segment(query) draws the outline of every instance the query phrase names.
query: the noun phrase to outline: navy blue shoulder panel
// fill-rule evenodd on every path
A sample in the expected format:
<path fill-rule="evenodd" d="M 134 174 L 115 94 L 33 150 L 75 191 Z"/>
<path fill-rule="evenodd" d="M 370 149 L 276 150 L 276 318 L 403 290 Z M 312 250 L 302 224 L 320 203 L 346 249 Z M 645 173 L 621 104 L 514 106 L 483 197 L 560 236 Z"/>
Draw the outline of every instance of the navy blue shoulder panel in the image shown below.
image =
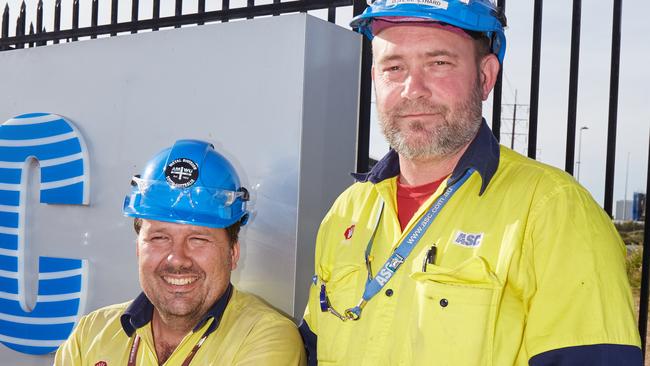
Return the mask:
<path fill-rule="evenodd" d="M 299 331 L 306 349 L 308 364 L 308 366 L 317 366 L 317 336 L 311 330 L 307 322 L 303 319 L 299 327 Z"/>
<path fill-rule="evenodd" d="M 562 348 L 553 350 L 542 353 L 532 357 L 529 361 L 529 366 L 643 366 L 643 359 L 641 349 L 638 347 L 629 345 L 607 344 L 597 344 Z"/>
<path fill-rule="evenodd" d="M 152 319 L 154 306 L 142 291 L 127 308 L 120 318 L 121 324 L 124 331 L 130 338 L 135 330 L 149 323 Z M 196 331 L 202 327 L 210 318 L 214 318 L 214 321 L 206 331 L 206 335 L 212 333 L 218 326 L 228 304 L 233 291 L 233 287 L 230 283 L 225 292 L 206 313 L 193 330 Z"/>

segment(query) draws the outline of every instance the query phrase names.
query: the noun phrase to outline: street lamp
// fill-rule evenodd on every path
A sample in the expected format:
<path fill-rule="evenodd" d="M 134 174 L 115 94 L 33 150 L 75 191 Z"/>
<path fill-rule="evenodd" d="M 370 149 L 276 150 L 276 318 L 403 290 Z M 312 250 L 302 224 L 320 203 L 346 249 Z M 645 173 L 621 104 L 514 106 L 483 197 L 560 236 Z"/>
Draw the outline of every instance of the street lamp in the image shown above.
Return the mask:
<path fill-rule="evenodd" d="M 579 141 L 578 158 L 576 164 L 576 176 L 578 183 L 580 180 L 580 174 L 581 154 L 581 147 L 582 133 L 583 131 L 588 129 L 588 126 L 582 126 L 581 128 L 580 126 L 579 137 Z"/>

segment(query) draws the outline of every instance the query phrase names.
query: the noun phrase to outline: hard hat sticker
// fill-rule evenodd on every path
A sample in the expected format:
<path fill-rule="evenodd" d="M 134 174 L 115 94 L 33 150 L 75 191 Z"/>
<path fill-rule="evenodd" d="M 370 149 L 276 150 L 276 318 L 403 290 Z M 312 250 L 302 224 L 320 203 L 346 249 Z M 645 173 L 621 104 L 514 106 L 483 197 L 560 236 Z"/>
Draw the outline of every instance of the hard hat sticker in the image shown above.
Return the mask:
<path fill-rule="evenodd" d="M 170 186 L 180 188 L 186 188 L 192 186 L 198 178 L 199 173 L 197 164 L 192 160 L 184 158 L 173 160 L 166 168 L 165 173 L 166 180 Z"/>
<path fill-rule="evenodd" d="M 430 6 L 447 10 L 448 6 L 448 2 L 441 0 L 386 0 L 386 6 L 392 6 L 402 4 L 413 4 Z"/>

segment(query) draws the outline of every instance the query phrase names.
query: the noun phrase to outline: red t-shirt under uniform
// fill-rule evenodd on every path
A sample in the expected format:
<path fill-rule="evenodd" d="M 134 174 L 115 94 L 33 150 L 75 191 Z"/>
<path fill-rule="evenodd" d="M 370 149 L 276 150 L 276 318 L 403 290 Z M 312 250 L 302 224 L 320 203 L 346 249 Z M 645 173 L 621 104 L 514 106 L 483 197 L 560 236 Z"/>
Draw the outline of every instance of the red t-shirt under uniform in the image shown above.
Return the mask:
<path fill-rule="evenodd" d="M 407 186 L 400 183 L 399 178 L 397 181 L 397 197 L 398 217 L 402 231 L 403 231 L 413 216 L 424 202 L 435 192 L 440 185 L 448 176 L 444 177 L 431 183 L 417 186 Z"/>

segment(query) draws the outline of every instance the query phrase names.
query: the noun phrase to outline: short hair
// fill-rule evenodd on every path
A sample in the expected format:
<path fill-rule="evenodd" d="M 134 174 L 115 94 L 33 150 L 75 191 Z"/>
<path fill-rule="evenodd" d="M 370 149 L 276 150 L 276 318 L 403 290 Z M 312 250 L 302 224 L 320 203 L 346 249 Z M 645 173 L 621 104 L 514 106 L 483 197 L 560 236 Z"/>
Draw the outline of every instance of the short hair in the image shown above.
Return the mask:
<path fill-rule="evenodd" d="M 466 33 L 472 37 L 475 49 L 475 53 L 476 59 L 477 64 L 486 56 L 492 53 L 492 41 L 485 33 L 476 31 L 471 31 L 465 30 Z"/>
<path fill-rule="evenodd" d="M 491 53 L 492 53 L 491 48 L 490 41 L 487 36 L 483 35 L 483 36 L 479 38 L 474 40 L 475 47 L 477 60 L 478 61 L 482 60 L 483 58 Z"/>
<path fill-rule="evenodd" d="M 238 242 L 238 238 L 241 226 L 241 221 L 238 221 L 233 224 L 225 228 L 231 248 Z M 142 226 L 142 218 L 134 218 L 133 225 L 135 231 L 138 236 Z"/>

